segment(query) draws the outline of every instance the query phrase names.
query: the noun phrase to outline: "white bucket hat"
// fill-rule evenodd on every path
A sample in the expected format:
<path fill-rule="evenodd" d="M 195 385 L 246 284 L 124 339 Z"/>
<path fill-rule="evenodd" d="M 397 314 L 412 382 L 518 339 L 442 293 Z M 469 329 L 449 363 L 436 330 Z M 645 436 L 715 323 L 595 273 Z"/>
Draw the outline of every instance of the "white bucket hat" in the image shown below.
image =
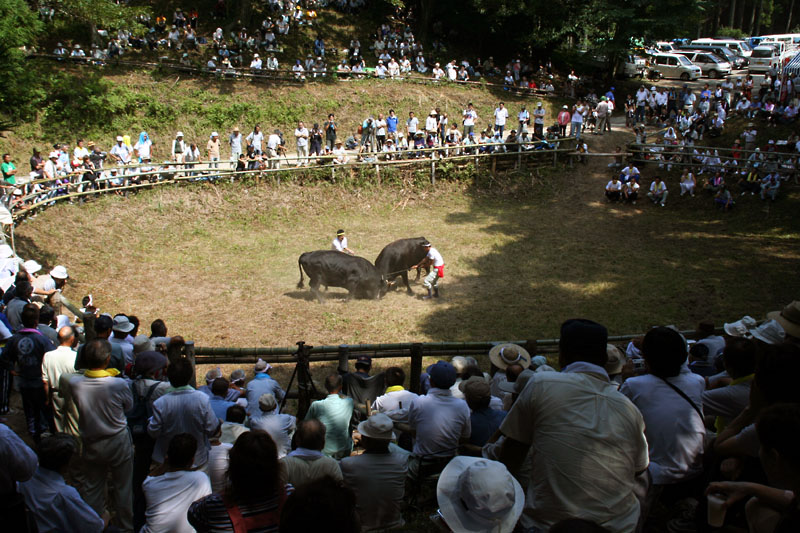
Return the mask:
<path fill-rule="evenodd" d="M 768 344 L 775 345 L 783 343 L 785 338 L 785 332 L 782 326 L 775 320 L 768 320 L 756 328 L 750 331 L 753 337 Z"/>
<path fill-rule="evenodd" d="M 730 323 L 724 323 L 723 328 L 726 334 L 733 337 L 744 337 L 748 335 L 748 331 L 756 327 L 757 321 L 753 318 L 749 316 L 743 316 L 740 320 Z"/>
<path fill-rule="evenodd" d="M 451 460 L 441 474 L 437 486 L 437 499 L 441 514 L 451 530 L 459 532 L 510 533 L 515 526 L 524 506 L 524 494 L 520 485 L 512 476 L 502 463 L 481 458 L 462 456 L 457 456 Z"/>
<path fill-rule="evenodd" d="M 23 265 L 24 269 L 30 274 L 33 274 L 42 269 L 42 265 L 32 259 L 24 262 Z"/>
<path fill-rule="evenodd" d="M 58 265 L 52 269 L 49 274 L 52 278 L 57 279 L 66 279 L 69 277 L 67 271 L 65 267 L 61 265 Z"/>
<path fill-rule="evenodd" d="M 9 245 L 5 244 L 1 244 L 3 245 L 0 245 L 0 258 L 4 258 L 13 257 L 14 253 L 12 249 Z"/>
<path fill-rule="evenodd" d="M 391 418 L 385 414 L 378 413 L 371 416 L 366 420 L 360 423 L 357 428 L 358 432 L 362 435 L 372 439 L 383 440 L 391 440 L 395 438 L 393 431 L 394 424 Z"/>

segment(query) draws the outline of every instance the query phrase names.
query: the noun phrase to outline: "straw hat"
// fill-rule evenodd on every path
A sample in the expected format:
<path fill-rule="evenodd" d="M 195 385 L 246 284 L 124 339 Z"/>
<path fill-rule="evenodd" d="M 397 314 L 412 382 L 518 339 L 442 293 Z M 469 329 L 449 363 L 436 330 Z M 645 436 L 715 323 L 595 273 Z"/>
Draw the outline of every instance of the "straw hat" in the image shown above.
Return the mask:
<path fill-rule="evenodd" d="M 780 311 L 776 311 L 768 313 L 767 317 L 778 322 L 787 334 L 793 337 L 800 338 L 800 301 L 796 300 L 788 304 Z"/>
<path fill-rule="evenodd" d="M 516 344 L 510 343 L 505 343 L 494 346 L 489 352 L 490 361 L 498 368 L 502 370 L 513 364 L 519 364 L 526 368 L 530 367 L 531 357 L 527 350 Z"/>

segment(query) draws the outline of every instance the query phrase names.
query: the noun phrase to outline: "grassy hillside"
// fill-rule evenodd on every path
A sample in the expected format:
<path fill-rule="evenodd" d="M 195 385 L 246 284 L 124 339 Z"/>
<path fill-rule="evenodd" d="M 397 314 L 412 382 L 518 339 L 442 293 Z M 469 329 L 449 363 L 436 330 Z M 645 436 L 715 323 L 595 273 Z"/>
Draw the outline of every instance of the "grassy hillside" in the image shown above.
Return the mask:
<path fill-rule="evenodd" d="M 77 78 L 77 82 L 64 75 L 62 65 L 43 64 L 44 74 L 62 79 L 51 97 L 53 103 L 41 113 L 39 120 L 20 125 L 0 141 L 0 150 L 11 152 L 18 161 L 27 161 L 32 145 L 45 146 L 57 142 L 73 142 L 79 137 L 99 143 L 104 149 L 109 148 L 115 136 L 127 134 L 134 138 L 144 129 L 156 143 L 157 157 L 162 157 L 176 130 L 183 130 L 188 141 L 196 140 L 204 143 L 211 131 L 229 132 L 236 124 L 246 133 L 258 122 L 266 132 L 278 128 L 286 131 L 294 128 L 298 120 L 304 120 L 309 127 L 315 122 L 322 123 L 329 112 L 337 114 L 341 132 L 352 132 L 368 115 L 387 114 L 392 107 L 403 121 L 413 110 L 422 121 L 432 108 L 438 108 L 460 122 L 460 112 L 470 101 L 474 103 L 480 117 L 479 125 L 484 126 L 493 121 L 492 113 L 498 101 L 504 100 L 514 116 L 524 102 L 531 109 L 539 99 L 517 97 L 503 90 L 449 85 L 422 85 L 389 80 L 355 80 L 347 82 L 310 82 L 303 86 L 186 77 L 172 73 L 140 73 L 106 69 L 99 78 L 91 69 L 65 67 Z M 545 107 L 554 114 L 560 103 L 545 100 Z"/>

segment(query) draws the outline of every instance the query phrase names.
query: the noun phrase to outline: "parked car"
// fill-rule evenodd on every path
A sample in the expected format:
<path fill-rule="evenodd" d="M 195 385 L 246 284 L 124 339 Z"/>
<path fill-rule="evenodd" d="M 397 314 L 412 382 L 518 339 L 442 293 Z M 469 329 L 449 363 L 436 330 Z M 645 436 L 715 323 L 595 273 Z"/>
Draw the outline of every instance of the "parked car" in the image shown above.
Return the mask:
<path fill-rule="evenodd" d="M 663 52 L 665 53 L 652 53 L 653 67 L 659 71 L 664 78 L 678 78 L 685 81 L 694 80 L 700 77 L 702 73 L 701 68 L 693 63 L 685 56 L 680 54 Z"/>
<path fill-rule="evenodd" d="M 701 69 L 703 75 L 712 78 L 719 78 L 730 74 L 732 70 L 730 63 L 715 55 L 706 50 L 688 50 L 682 49 L 676 52 L 683 55 Z"/>
<path fill-rule="evenodd" d="M 696 45 L 692 44 L 681 48 L 683 49 L 696 50 L 700 50 L 711 53 L 728 62 L 731 66 L 731 68 L 742 68 L 746 65 L 747 61 L 744 57 L 738 56 L 726 46 L 701 44 Z"/>
<path fill-rule="evenodd" d="M 779 70 L 781 65 L 781 57 L 779 47 L 772 45 L 759 45 L 753 49 L 748 70 L 749 74 L 766 72 L 772 69 Z"/>
<path fill-rule="evenodd" d="M 737 55 L 747 58 L 752 54 L 752 48 L 745 42 L 740 40 L 730 39 L 698 39 L 691 42 L 691 46 L 700 45 L 717 45 L 724 46 L 728 48 Z"/>

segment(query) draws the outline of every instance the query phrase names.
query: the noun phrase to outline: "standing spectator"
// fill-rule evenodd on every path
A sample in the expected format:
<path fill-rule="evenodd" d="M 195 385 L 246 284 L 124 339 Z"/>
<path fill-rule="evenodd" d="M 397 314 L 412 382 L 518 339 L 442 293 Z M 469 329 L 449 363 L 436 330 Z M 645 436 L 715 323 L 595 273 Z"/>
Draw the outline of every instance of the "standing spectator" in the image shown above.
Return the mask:
<path fill-rule="evenodd" d="M 431 387 L 425 396 L 421 396 L 412 403 L 409 410 L 409 426 L 415 437 L 413 448 L 414 455 L 409 465 L 410 475 L 415 478 L 421 466 L 434 470 L 441 470 L 455 454 L 460 442 L 468 439 L 471 433 L 470 416 L 469 408 L 464 400 L 453 397 L 451 387 L 455 384 L 457 376 L 455 368 L 448 362 L 440 361 L 430 367 L 428 371 Z"/>
<path fill-rule="evenodd" d="M 16 178 L 17 170 L 11 158 L 10 154 L 6 153 L 3 156 L 2 164 L 0 164 L 0 172 L 2 172 L 2 177 L 5 183 L 5 184 L 14 186 L 16 183 Z"/>
<path fill-rule="evenodd" d="M 599 135 L 604 135 L 604 134 L 609 116 L 609 105 L 605 96 L 603 96 L 598 104 L 596 108 L 597 118 L 598 122 L 597 129 L 599 131 Z"/>
<path fill-rule="evenodd" d="M 580 141 L 580 137 L 583 126 L 583 113 L 582 115 L 583 106 L 579 105 L 573 106 L 573 111 L 571 115 L 569 137 L 575 136 L 576 140 Z"/>
<path fill-rule="evenodd" d="M 81 495 L 99 516 L 105 511 L 105 496 L 107 491 L 113 502 L 118 526 L 124 531 L 133 531 L 132 514 L 133 448 L 125 414 L 133 406 L 133 398 L 130 389 L 124 380 L 115 378 L 120 373 L 114 369 L 107 370 L 111 355 L 111 343 L 102 339 L 95 339 L 86 344 L 83 354 L 88 369 L 83 375 L 78 374 L 71 377 L 69 383 L 79 414 L 79 424 L 83 441 L 81 469 Z M 106 483 L 110 477 L 112 484 Z"/>
<path fill-rule="evenodd" d="M 545 114 L 546 116 L 546 111 L 543 107 L 542 102 L 538 102 L 533 114 L 534 116 L 534 135 L 540 139 L 543 138 L 544 120 Z M 520 131 L 526 131 L 522 126 Z"/>
<path fill-rule="evenodd" d="M 264 138 L 264 134 L 261 130 L 260 125 L 256 124 L 252 132 L 246 137 L 246 141 L 248 146 L 252 146 L 256 155 L 260 155 L 262 152 L 262 147 Z"/>
<path fill-rule="evenodd" d="M 139 162 L 152 159 L 152 142 L 147 133 L 142 131 L 137 142 L 133 147 L 136 152 Z M 87 150 L 85 155 L 89 155 Z M 76 147 L 76 154 L 78 150 Z M 83 141 L 79 141 L 80 144 Z"/>
<path fill-rule="evenodd" d="M 397 132 L 398 118 L 393 109 L 390 109 L 386 120 L 387 136 L 390 138 L 395 140 L 395 143 L 398 139 Z"/>
<path fill-rule="evenodd" d="M 318 420 L 298 421 L 294 441 L 297 447 L 280 461 L 286 470 L 288 482 L 298 490 L 310 485 L 323 478 L 329 476 L 338 481 L 342 480 L 342 475 L 339 464 L 335 459 L 325 456 L 322 452 L 325 442 L 325 426 Z"/>
<path fill-rule="evenodd" d="M 135 325 L 131 323 L 127 316 L 123 315 L 117 315 L 113 320 L 112 335 L 109 340 L 113 346 L 118 346 L 124 357 L 126 367 L 134 363 L 133 345 L 127 339 L 130 333 L 135 329 Z"/>
<path fill-rule="evenodd" d="M 35 525 L 23 502 L 22 496 L 17 493 L 17 483 L 28 481 L 37 471 L 37 456 L 17 434 L 4 423 L 0 423 L 0 466 L 0 495 L 3 499 L 4 508 L 3 525 L 10 531 L 35 531 Z"/>
<path fill-rule="evenodd" d="M 305 420 L 319 420 L 326 428 L 326 438 L 323 453 L 327 456 L 339 459 L 350 455 L 352 448 L 352 442 L 349 429 L 350 420 L 353 413 L 353 399 L 341 396 L 343 380 L 340 374 L 332 374 L 325 378 L 325 388 L 328 393 L 326 398 L 312 403 L 306 416 Z"/>
<path fill-rule="evenodd" d="M 28 281 L 18 281 L 15 286 L 14 296 L 12 300 L 7 304 L 5 313 L 13 333 L 19 330 L 23 327 L 22 318 L 22 313 L 25 306 L 30 303 L 30 298 L 34 289 Z M 36 321 L 31 328 L 35 329 L 38 322 L 38 311 Z"/>
<path fill-rule="evenodd" d="M 161 532 L 190 533 L 194 531 L 187 521 L 187 512 L 192 503 L 212 493 L 209 477 L 203 472 L 191 470 L 198 443 L 192 435 L 185 433 L 180 433 L 171 438 L 166 456 L 165 472 L 149 476 L 144 481 L 142 486 L 147 503 L 146 522 L 140 533 L 154 533 Z"/>
<path fill-rule="evenodd" d="M 381 151 L 383 147 L 386 140 L 386 128 L 387 124 L 384 118 L 382 113 L 379 113 L 377 119 L 374 124 L 375 128 L 376 147 L 376 151 Z"/>
<path fill-rule="evenodd" d="M 229 382 L 223 377 L 217 377 L 212 381 L 209 392 L 211 392 L 209 399 L 210 405 L 216 417 L 221 420 L 225 420 L 227 411 L 228 408 L 235 404 L 235 402 L 230 400 L 228 396 L 231 390 L 229 387 Z"/>
<path fill-rule="evenodd" d="M 566 130 L 571 120 L 571 115 L 568 106 L 564 105 L 561 110 L 557 116 L 557 121 L 559 128 L 559 137 L 566 137 Z"/>
<path fill-rule="evenodd" d="M 414 142 L 414 139 L 418 130 L 419 120 L 415 115 L 413 111 L 409 112 L 409 117 L 406 121 L 406 125 L 407 137 L 409 143 Z"/>
<path fill-rule="evenodd" d="M 235 126 L 228 140 L 231 151 L 231 161 L 237 161 L 242 153 L 242 136 L 239 130 L 239 126 Z"/>
<path fill-rule="evenodd" d="M 21 314 L 21 327 L 11 338 L 3 349 L 2 354 L 2 360 L 7 365 L 15 365 L 16 370 L 15 383 L 22 397 L 27 428 L 34 441 L 38 443 L 42 434 L 48 430 L 51 423 L 51 415 L 47 405 L 46 389 L 42 377 L 42 364 L 45 353 L 55 350 L 55 346 L 36 328 L 39 317 L 39 308 L 34 304 L 29 303 L 23 306 Z"/>
<path fill-rule="evenodd" d="M 475 110 L 472 102 L 469 102 L 467 108 L 462 112 L 464 129 L 463 132 L 463 137 L 467 138 L 474 133 L 474 128 L 475 124 L 479 117 Z"/>
<path fill-rule="evenodd" d="M 42 379 L 44 383 L 45 394 L 53 409 L 54 423 L 56 431 L 74 434 L 78 428 L 68 428 L 69 420 L 67 409 L 66 398 L 60 394 L 59 385 L 61 376 L 75 372 L 76 347 L 78 340 L 73 328 L 69 326 L 64 326 L 58 330 L 58 339 L 59 345 L 55 350 L 45 353 L 42 364 Z"/>
<path fill-rule="evenodd" d="M 296 139 L 297 155 L 297 161 L 296 166 L 300 167 L 301 165 L 308 166 L 308 152 L 309 132 L 302 121 L 297 124 L 298 125 L 294 132 L 294 135 Z"/>
<path fill-rule="evenodd" d="M 335 115 L 331 112 L 323 126 L 325 134 L 325 145 L 329 150 L 333 150 L 336 141 L 337 135 L 337 124 L 335 120 Z"/>
<path fill-rule="evenodd" d="M 182 433 L 188 433 L 194 437 L 198 444 L 194 459 L 194 466 L 201 471 L 207 467 L 209 444 L 208 438 L 215 433 L 221 423 L 212 410 L 207 395 L 192 388 L 189 384 L 194 370 L 191 363 L 185 358 L 179 358 L 169 364 L 167 374 L 173 391 L 161 397 L 153 403 L 153 413 L 148 425 L 148 433 L 156 440 L 152 459 L 158 463 L 164 463 L 168 444 L 175 435 Z"/>
<path fill-rule="evenodd" d="M 184 134 L 179 130 L 176 134 L 176 138 L 172 141 L 171 148 L 171 158 L 173 162 L 179 163 L 183 163 L 184 159 L 184 154 L 187 148 L 186 144 L 184 141 Z"/>
<path fill-rule="evenodd" d="M 384 414 L 377 413 L 359 424 L 357 430 L 361 437 L 361 445 L 364 449 L 364 454 L 343 458 L 340 463 L 344 483 L 356 492 L 356 506 L 361 519 L 363 530 L 380 530 L 401 527 L 405 523 L 401 513 L 404 502 L 405 483 L 408 469 L 408 457 L 405 453 L 391 452 L 389 446 L 394 435 L 392 420 Z"/>
<path fill-rule="evenodd" d="M 508 111 L 505 107 L 504 103 L 500 102 L 498 106 L 494 111 L 495 123 L 494 130 L 499 133 L 502 140 L 504 130 L 508 116 Z"/>
<path fill-rule="evenodd" d="M 278 402 L 282 401 L 285 395 L 279 383 L 271 377 L 268 372 L 271 370 L 271 366 L 263 360 L 259 359 L 254 366 L 254 378 L 246 384 L 247 413 L 251 416 L 258 413 L 259 409 L 258 401 L 263 394 L 269 393 L 273 395 Z"/>
<path fill-rule="evenodd" d="M 114 159 L 118 165 L 126 165 L 130 163 L 131 159 L 131 151 L 125 143 L 122 136 L 116 136 L 116 144 L 111 148 L 110 154 Z"/>
<path fill-rule="evenodd" d="M 215 169 L 218 168 L 218 162 L 220 159 L 220 152 L 221 144 L 219 138 L 219 134 L 216 132 L 212 132 L 209 140 L 206 147 L 206 155 L 210 161 L 209 168 Z"/>
<path fill-rule="evenodd" d="M 648 466 L 647 448 L 642 417 L 634 405 L 610 382 L 604 367 L 607 360 L 607 329 L 601 325 L 585 319 L 571 319 L 562 324 L 559 345 L 559 362 L 563 372 L 540 372 L 532 376 L 509 412 L 500 429 L 504 437 L 499 446 L 498 457 L 512 472 L 518 468 L 534 443 L 536 453 L 531 454 L 531 468 L 525 512 L 534 527 L 546 530 L 562 520 L 578 516 L 594 522 L 612 532 L 629 532 L 635 529 L 640 514 L 638 501 L 634 492 L 637 474 L 644 471 Z"/>
<path fill-rule="evenodd" d="M 323 132 L 320 128 L 318 123 L 314 123 L 310 133 L 309 146 L 310 144 L 309 154 L 319 156 L 322 154 L 323 138 Z"/>
<path fill-rule="evenodd" d="M 279 459 L 285 457 L 291 447 L 291 440 L 295 430 L 296 424 L 296 418 L 291 415 L 278 413 L 278 406 L 274 395 L 270 393 L 266 393 L 261 395 L 258 401 L 259 412 L 251 414 L 248 424 L 251 430 L 257 430 L 266 431 L 273 439 L 276 445 Z"/>
<path fill-rule="evenodd" d="M 37 449 L 39 465 L 32 478 L 19 484 L 19 490 L 25 499 L 25 503 L 35 518 L 38 530 L 42 532 L 55 531 L 103 532 L 107 524 L 107 512 L 102 519 L 80 496 L 75 488 L 66 484 L 63 476 L 68 470 L 70 461 L 79 448 L 73 436 L 62 433 L 43 438 Z M 4 525 L 11 531 L 20 531 L 11 526 L 4 515 Z"/>
<path fill-rule="evenodd" d="M 238 438 L 230 451 L 228 474 L 229 483 L 222 494 L 215 493 L 194 502 L 190 507 L 188 513 L 188 520 L 192 527 L 200 531 L 240 531 L 236 528 L 263 531 L 277 531 L 282 507 L 286 497 L 286 488 L 281 479 L 276 447 L 270 436 L 265 432 L 257 431 L 243 434 Z M 244 520 L 249 524 L 257 524 L 257 528 L 241 525 Z"/>

